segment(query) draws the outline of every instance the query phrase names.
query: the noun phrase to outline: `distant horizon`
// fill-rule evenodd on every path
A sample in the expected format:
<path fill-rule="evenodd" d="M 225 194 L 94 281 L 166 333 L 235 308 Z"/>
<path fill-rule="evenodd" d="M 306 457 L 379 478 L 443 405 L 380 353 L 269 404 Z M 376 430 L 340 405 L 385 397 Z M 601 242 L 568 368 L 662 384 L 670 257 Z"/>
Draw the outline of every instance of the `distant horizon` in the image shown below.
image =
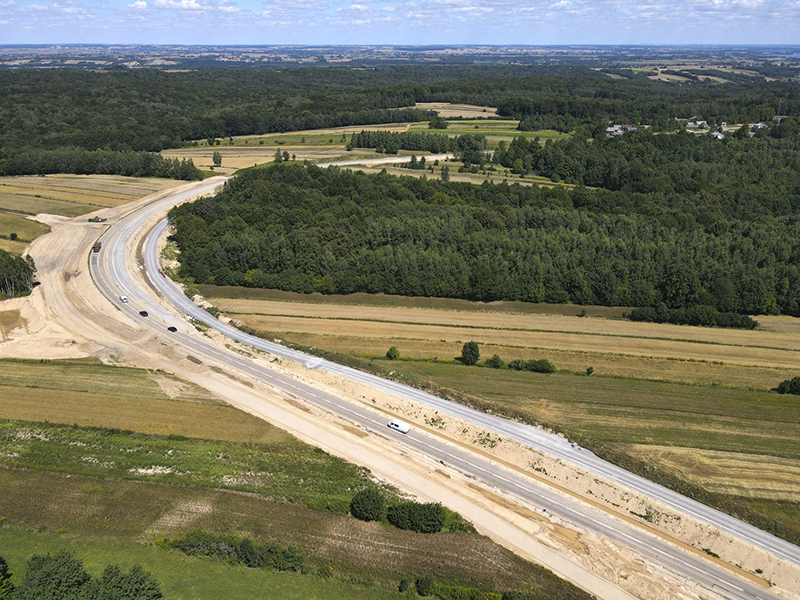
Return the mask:
<path fill-rule="evenodd" d="M 791 0 L 653 0 L 643 3 L 621 0 L 354 0 L 0 0 L 0 37 L 9 45 L 289 45 L 342 46 L 357 38 L 360 45 L 391 46 L 585 46 L 763 46 L 800 44 L 800 2 Z"/>
<path fill-rule="evenodd" d="M 673 44 L 617 43 L 564 43 L 542 44 L 458 43 L 449 44 L 443 43 L 409 44 L 403 43 L 332 43 L 322 44 L 300 43 L 211 43 L 143 42 L 57 42 L 21 43 L 0 43 L 0 48 L 53 47 L 69 46 L 74 47 L 100 47 L 131 46 L 160 47 L 187 47 L 208 48 L 212 47 L 247 48 L 259 47 L 263 48 L 284 47 L 309 48 L 381 48 L 422 48 L 426 49 L 459 47 L 468 48 L 610 48 L 672 48 L 676 49 L 689 48 L 800 48 L 800 43 L 677 43 Z"/>

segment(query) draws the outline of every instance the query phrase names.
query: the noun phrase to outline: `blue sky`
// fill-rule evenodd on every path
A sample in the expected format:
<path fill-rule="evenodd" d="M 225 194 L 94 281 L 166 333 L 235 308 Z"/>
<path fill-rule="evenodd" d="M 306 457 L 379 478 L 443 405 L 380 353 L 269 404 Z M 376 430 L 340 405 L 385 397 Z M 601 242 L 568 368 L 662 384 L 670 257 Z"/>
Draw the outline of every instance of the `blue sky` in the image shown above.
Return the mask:
<path fill-rule="evenodd" d="M 800 44 L 800 0 L 645 0 L 639 3 L 628 0 L 193 0 L 0 0 L 0 43 L 125 43 L 228 44 L 683 44 Z"/>

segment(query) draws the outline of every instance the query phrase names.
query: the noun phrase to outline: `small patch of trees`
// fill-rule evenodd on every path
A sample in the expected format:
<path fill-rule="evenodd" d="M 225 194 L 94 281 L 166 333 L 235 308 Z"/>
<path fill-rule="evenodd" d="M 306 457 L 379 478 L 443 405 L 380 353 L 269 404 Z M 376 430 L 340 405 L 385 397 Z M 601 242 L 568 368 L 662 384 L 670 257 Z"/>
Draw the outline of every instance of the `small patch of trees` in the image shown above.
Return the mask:
<path fill-rule="evenodd" d="M 436 533 L 442 530 L 448 521 L 448 530 L 455 531 L 474 531 L 471 525 L 456 513 L 447 510 L 439 503 L 420 503 L 413 501 L 405 501 L 387 506 L 385 496 L 377 488 L 368 488 L 358 492 L 352 499 L 350 505 L 350 512 L 355 518 L 365 521 L 385 521 L 398 528 L 423 533 Z"/>
<path fill-rule="evenodd" d="M 32 556 L 26 566 L 25 574 L 15 590 L 6 562 L 0 557 L 0 599 L 27 600 L 157 600 L 163 597 L 158 581 L 140 566 L 134 565 L 127 573 L 117 565 L 108 565 L 99 578 L 93 579 L 85 569 L 82 561 L 69 552 L 61 551 L 54 554 Z"/>
<path fill-rule="evenodd" d="M 430 119 L 429 124 L 429 129 L 438 129 L 443 130 L 448 128 L 448 121 L 442 117 L 438 115 Z"/>
<path fill-rule="evenodd" d="M 476 364 L 480 358 L 480 352 L 477 342 L 471 341 L 464 344 L 462 348 L 462 352 L 459 360 L 465 365 L 471 366 Z"/>
<path fill-rule="evenodd" d="M 251 568 L 270 568 L 280 571 L 301 571 L 304 564 L 304 556 L 302 550 L 295 546 L 289 546 L 283 547 L 275 543 L 262 544 L 253 542 L 248 538 L 222 534 L 211 533 L 199 530 L 194 530 L 179 538 L 160 540 L 159 545 L 166 548 L 176 549 L 188 555 L 206 557 L 231 564 L 242 564 Z"/>
<path fill-rule="evenodd" d="M 800 395 L 800 375 L 791 379 L 785 380 L 783 381 L 777 386 L 776 391 L 781 394 L 787 394 Z"/>
<path fill-rule="evenodd" d="M 212 161 L 214 166 L 219 168 L 222 164 L 222 156 L 220 152 L 216 151 L 215 151 L 212 156 Z"/>
<path fill-rule="evenodd" d="M 13 297 L 26 294 L 32 289 L 33 283 L 33 277 L 36 270 L 35 264 L 32 257 L 28 256 L 24 257 L 18 255 L 12 254 L 0 249 L 0 297 Z"/>
<path fill-rule="evenodd" d="M 400 354 L 399 349 L 395 346 L 391 346 L 393 347 L 390 347 L 386 354 L 386 358 L 389 360 L 397 360 L 400 358 Z"/>
<path fill-rule="evenodd" d="M 406 168 L 413 170 L 424 170 L 428 168 L 427 162 L 424 156 L 417 160 L 417 156 L 412 154 L 410 161 L 401 167 Z"/>
<path fill-rule="evenodd" d="M 11 580 L 12 576 L 4 557 L 0 556 L 0 600 L 10 600 L 12 599 L 15 588 Z"/>

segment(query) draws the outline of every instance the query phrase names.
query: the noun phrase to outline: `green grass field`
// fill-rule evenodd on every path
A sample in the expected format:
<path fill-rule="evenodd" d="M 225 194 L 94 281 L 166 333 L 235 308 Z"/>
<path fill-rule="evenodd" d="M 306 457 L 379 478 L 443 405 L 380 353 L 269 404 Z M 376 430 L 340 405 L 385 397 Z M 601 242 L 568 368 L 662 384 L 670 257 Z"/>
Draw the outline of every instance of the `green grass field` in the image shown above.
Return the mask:
<path fill-rule="evenodd" d="M 279 500 L 342 513 L 346 513 L 354 491 L 370 485 L 369 472 L 295 440 L 271 444 L 248 444 L 144 435 L 105 429 L 95 429 L 16 421 L 1 421 L 0 426 L 0 464 L 10 468 L 18 468 L 111 479 L 130 479 L 211 489 L 220 488 L 255 492 Z"/>
<path fill-rule="evenodd" d="M 84 563 L 91 575 L 98 576 L 107 564 L 116 563 L 128 568 L 138 563 L 158 579 L 165 598 L 172 600 L 249 600 L 267 597 L 277 600 L 362 600 L 402 598 L 399 593 L 373 586 L 348 583 L 335 578 L 326 579 L 317 575 L 275 572 L 230 565 L 187 556 L 178 552 L 130 541 L 34 532 L 0 526 L 0 553 L 8 562 L 14 577 L 21 577 L 27 560 L 34 554 L 51 553 L 62 549 L 74 552 Z"/>
<path fill-rule="evenodd" d="M 19 242 L 29 243 L 39 236 L 49 232 L 50 228 L 47 225 L 28 219 L 23 215 L 5 212 L 0 212 L 0 238 L 11 240 L 12 234 L 16 234 Z"/>
<path fill-rule="evenodd" d="M 235 532 L 256 541 L 300 546 L 312 571 L 323 571 L 333 564 L 336 578 L 367 580 L 394 588 L 402 574 L 432 572 L 447 580 L 468 580 L 498 589 L 525 589 L 530 586 L 545 588 L 556 584 L 558 579 L 479 535 L 462 533 L 421 534 L 397 529 L 386 524 L 363 522 L 348 516 L 274 501 L 255 494 L 216 489 L 212 490 L 127 480 L 100 480 L 90 477 L 0 468 L 0 483 L 4 492 L 0 497 L 0 514 L 5 517 L 4 525 L 19 529 L 52 531 L 71 536 L 125 540 L 151 544 L 161 538 L 179 536 L 194 529 L 220 533 Z"/>
<path fill-rule="evenodd" d="M 756 452 L 777 457 L 800 459 L 800 447 L 796 442 L 800 434 L 800 404 L 789 396 L 767 392 L 609 377 L 592 377 L 557 373 L 550 375 L 483 368 L 469 368 L 462 365 L 411 361 L 402 363 L 399 368 L 418 378 L 452 389 L 467 391 L 478 398 L 526 413 L 537 421 L 560 425 L 573 434 L 611 445 L 642 444 L 664 445 L 732 452 Z"/>

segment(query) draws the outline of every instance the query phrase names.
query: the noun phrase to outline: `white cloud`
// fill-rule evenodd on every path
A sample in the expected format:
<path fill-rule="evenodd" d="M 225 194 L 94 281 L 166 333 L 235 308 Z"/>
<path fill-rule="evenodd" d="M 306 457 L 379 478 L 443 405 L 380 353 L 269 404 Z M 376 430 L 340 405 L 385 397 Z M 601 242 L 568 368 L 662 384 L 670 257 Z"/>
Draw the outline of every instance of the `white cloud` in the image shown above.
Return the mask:
<path fill-rule="evenodd" d="M 6 0 L 4 1 L 0 1 L 0 8 L 9 8 L 14 7 L 18 4 L 13 0 Z"/>
<path fill-rule="evenodd" d="M 136 1 L 126 6 L 125 8 L 136 11 L 143 11 L 147 9 L 148 5 L 146 1 L 142 0 L 136 0 Z"/>
<path fill-rule="evenodd" d="M 195 0 L 155 0 L 153 5 L 157 8 L 183 10 L 194 11 L 207 10 L 211 7 L 199 3 Z"/>

